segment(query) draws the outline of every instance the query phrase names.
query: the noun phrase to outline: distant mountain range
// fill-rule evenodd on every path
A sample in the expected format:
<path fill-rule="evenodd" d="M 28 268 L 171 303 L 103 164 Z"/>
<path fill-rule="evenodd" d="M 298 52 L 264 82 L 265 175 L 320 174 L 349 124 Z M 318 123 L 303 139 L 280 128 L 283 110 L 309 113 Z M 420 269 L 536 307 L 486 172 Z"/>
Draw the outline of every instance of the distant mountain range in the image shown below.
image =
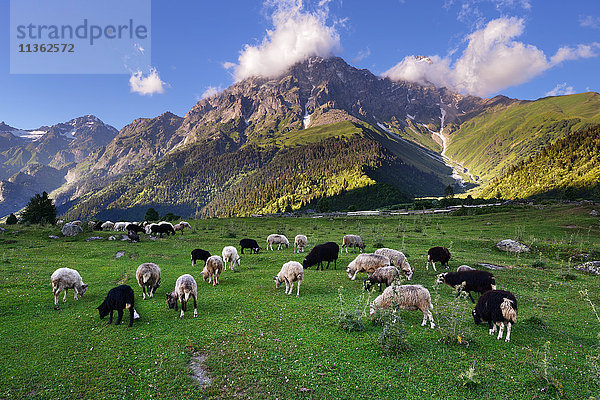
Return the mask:
<path fill-rule="evenodd" d="M 313 57 L 295 65 L 277 79 L 250 78 L 235 84 L 218 94 L 199 101 L 183 118 L 167 112 L 153 119 L 137 119 L 118 132 L 91 115 L 61 124 L 26 132 L 0 124 L 0 211 L 4 214 L 22 207 L 14 198 L 50 189 L 60 211 L 70 217 L 141 218 L 149 206 L 162 212 L 171 211 L 184 215 L 209 216 L 244 215 L 312 207 L 321 199 L 336 209 L 387 206 L 408 201 L 414 196 L 443 195 L 446 186 L 453 185 L 456 192 L 478 186 L 483 189 L 513 166 L 536 155 L 548 144 L 600 121 L 600 95 L 593 93 L 547 98 L 532 102 L 515 100 L 500 96 L 488 99 L 460 95 L 446 89 L 377 77 L 367 70 L 354 69 L 341 59 Z"/>

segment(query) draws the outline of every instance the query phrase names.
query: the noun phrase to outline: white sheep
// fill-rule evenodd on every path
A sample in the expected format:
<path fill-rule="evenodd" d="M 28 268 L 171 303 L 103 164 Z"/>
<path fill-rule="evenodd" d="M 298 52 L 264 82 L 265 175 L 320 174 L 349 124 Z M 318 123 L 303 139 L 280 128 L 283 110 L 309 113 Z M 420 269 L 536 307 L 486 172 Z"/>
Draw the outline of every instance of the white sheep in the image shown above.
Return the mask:
<path fill-rule="evenodd" d="M 431 329 L 435 327 L 431 311 L 433 308 L 431 301 L 431 296 L 429 291 L 421 285 L 393 285 L 388 287 L 370 304 L 370 314 L 373 315 L 379 309 L 397 306 L 401 309 L 408 310 L 420 310 L 423 314 L 423 320 L 421 326 L 425 326 L 429 318 Z"/>
<path fill-rule="evenodd" d="M 220 256 L 216 255 L 213 255 L 206 260 L 205 265 L 202 271 L 202 274 L 204 281 L 208 281 L 210 283 L 214 286 L 220 284 L 218 279 L 224 268 L 224 263 Z"/>
<path fill-rule="evenodd" d="M 142 289 L 144 301 L 146 298 L 146 292 L 148 293 L 148 297 L 152 298 L 156 290 L 160 285 L 161 272 L 160 268 L 157 264 L 153 263 L 142 263 L 136 271 L 136 277 L 139 285 Z"/>
<path fill-rule="evenodd" d="M 183 318 L 184 313 L 187 309 L 187 302 L 190 296 L 192 297 L 194 304 L 194 317 L 197 317 L 197 285 L 195 279 L 190 274 L 184 274 L 177 279 L 174 291 L 166 294 L 168 307 L 172 309 L 173 308 L 177 311 L 179 300 L 181 303 L 181 311 L 180 318 Z"/>
<path fill-rule="evenodd" d="M 125 222 L 121 221 L 123 222 L 118 222 L 114 224 L 113 230 L 116 231 L 125 231 L 128 224 L 129 226 L 130 222 Z"/>
<path fill-rule="evenodd" d="M 299 253 L 300 251 L 304 252 L 304 248 L 306 247 L 307 243 L 307 237 L 304 235 L 300 234 L 295 236 L 294 245 L 294 253 Z"/>
<path fill-rule="evenodd" d="M 381 267 L 390 265 L 390 259 L 386 256 L 375 254 L 371 254 L 363 253 L 365 254 L 360 254 L 347 266 L 346 271 L 348 276 L 351 280 L 355 280 L 356 276 L 358 272 L 366 272 L 370 274 L 374 273 L 376 269 Z"/>
<path fill-rule="evenodd" d="M 393 249 L 387 248 L 380 248 L 373 253 L 386 256 L 390 259 L 391 266 L 392 265 L 399 267 L 402 272 L 410 282 L 412 276 L 414 272 L 414 268 L 411 267 L 407 260 L 405 255 L 401 252 Z"/>
<path fill-rule="evenodd" d="M 345 235 L 343 238 L 342 246 L 340 252 L 345 248 L 346 249 L 346 253 L 348 253 L 348 247 L 355 247 L 359 248 L 360 252 L 364 251 L 365 247 L 365 245 L 361 237 L 357 235 Z"/>
<path fill-rule="evenodd" d="M 289 242 L 286 236 L 278 234 L 272 234 L 268 236 L 267 241 L 267 249 L 268 249 L 270 245 L 271 250 L 273 250 L 273 244 L 277 244 L 278 245 L 277 249 L 280 250 L 283 244 L 287 249 L 289 246 Z"/>
<path fill-rule="evenodd" d="M 107 221 L 103 223 L 102 223 L 101 227 L 103 231 L 113 230 L 114 228 L 114 223 L 111 221 Z"/>
<path fill-rule="evenodd" d="M 192 229 L 191 225 L 188 222 L 184 221 L 180 221 L 179 224 L 180 225 L 185 228 L 190 229 Z"/>
<path fill-rule="evenodd" d="M 78 301 L 78 294 L 83 297 L 88 285 L 83 283 L 82 279 L 78 271 L 68 268 L 59 268 L 51 275 L 51 279 L 53 290 L 55 305 L 56 309 L 58 306 L 58 301 L 59 293 L 64 290 L 63 302 L 66 302 L 66 300 L 68 289 L 74 289 L 74 299 Z"/>
<path fill-rule="evenodd" d="M 225 246 L 222 251 L 222 257 L 224 264 L 225 262 L 225 267 L 229 267 L 229 269 L 233 271 L 236 263 L 239 268 L 240 266 L 241 259 L 238 254 L 237 249 L 233 246 Z"/>
<path fill-rule="evenodd" d="M 286 285 L 285 293 L 289 295 L 292 293 L 293 285 L 294 282 L 298 282 L 297 287 L 297 297 L 299 297 L 299 292 L 301 283 L 303 279 L 304 268 L 299 262 L 293 261 L 289 261 L 283 265 L 280 271 L 274 278 L 276 285 L 276 289 L 278 289 L 283 281 Z"/>

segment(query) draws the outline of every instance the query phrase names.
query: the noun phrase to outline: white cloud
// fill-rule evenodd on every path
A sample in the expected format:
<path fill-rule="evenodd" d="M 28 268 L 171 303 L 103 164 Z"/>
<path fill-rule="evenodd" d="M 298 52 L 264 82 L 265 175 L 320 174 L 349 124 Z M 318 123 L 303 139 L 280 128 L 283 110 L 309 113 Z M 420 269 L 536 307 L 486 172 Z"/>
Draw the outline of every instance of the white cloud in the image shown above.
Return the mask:
<path fill-rule="evenodd" d="M 142 71 L 138 70 L 131 75 L 129 82 L 131 92 L 137 93 L 141 95 L 152 95 L 156 93 L 160 94 L 164 93 L 165 89 L 168 85 L 160 79 L 156 68 L 151 68 L 148 76 L 144 77 Z"/>
<path fill-rule="evenodd" d="M 581 16 L 580 19 L 580 26 L 583 27 L 589 27 L 595 29 L 600 29 L 600 17 L 588 16 Z"/>
<path fill-rule="evenodd" d="M 565 82 L 561 84 L 557 84 L 556 87 L 549 91 L 545 93 L 545 96 L 554 96 L 567 95 L 574 94 L 575 92 L 574 88 L 571 86 L 567 86 L 567 82 Z"/>
<path fill-rule="evenodd" d="M 290 66 L 311 56 L 328 56 L 341 50 L 340 38 L 334 26 L 327 26 L 326 21 L 328 14 L 327 1 L 321 1 L 317 10 L 313 12 L 306 11 L 301 0 L 272 0 L 265 4 L 274 8 L 271 17 L 274 29 L 267 31 L 262 43 L 256 46 L 246 45 L 240 53 L 238 64 L 234 68 L 234 79 L 239 81 L 252 76 L 275 77 L 286 71 Z M 232 67 L 231 63 L 224 63 L 225 68 Z"/>
<path fill-rule="evenodd" d="M 209 86 L 202 94 L 200 98 L 200 99 L 204 99 L 210 97 L 211 97 L 219 93 L 223 90 L 220 85 L 219 87 L 213 86 Z"/>
<path fill-rule="evenodd" d="M 544 53 L 535 46 L 512 40 L 523 33 L 525 23 L 520 18 L 499 18 L 489 22 L 485 27 L 469 35 L 467 47 L 453 65 L 449 57 L 432 56 L 427 58 L 431 62 L 424 62 L 413 56 L 409 56 L 383 74 L 394 80 L 406 80 L 425 84 L 429 83 L 438 86 L 445 86 L 459 92 L 482 96 L 497 92 L 508 87 L 521 84 L 528 81 L 563 61 L 597 56 L 594 49 L 598 47 L 598 43 L 561 48 L 549 61 Z"/>
<path fill-rule="evenodd" d="M 364 49 L 359 51 L 355 57 L 350 60 L 354 63 L 357 63 L 370 56 L 371 52 L 368 46 Z"/>

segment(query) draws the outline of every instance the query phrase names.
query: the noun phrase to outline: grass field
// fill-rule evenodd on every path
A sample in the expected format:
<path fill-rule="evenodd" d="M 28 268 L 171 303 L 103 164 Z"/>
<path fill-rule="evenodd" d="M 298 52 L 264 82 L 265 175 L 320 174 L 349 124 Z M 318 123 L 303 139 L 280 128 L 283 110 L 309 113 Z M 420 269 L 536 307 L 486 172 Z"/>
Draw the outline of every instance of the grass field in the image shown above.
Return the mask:
<path fill-rule="evenodd" d="M 600 319 L 579 291 L 588 289 L 589 299 L 600 312 L 600 278 L 574 270 L 570 255 L 590 252 L 600 259 L 600 233 L 597 217 L 590 217 L 591 206 L 548 205 L 532 207 L 497 208 L 493 213 L 469 216 L 412 216 L 360 218 L 251 218 L 190 221 L 194 229 L 181 236 L 132 243 L 117 241 L 84 241 L 97 233 L 87 232 L 74 239 L 51 239 L 47 236 L 59 233 L 57 228 L 10 226 L 0 237 L 0 338 L 0 399 L 38 398 L 43 399 L 103 398 L 150 399 L 215 398 L 291 399 L 428 398 L 460 399 L 467 398 L 509 399 L 554 398 L 587 399 L 600 396 Z M 218 255 L 225 245 L 237 245 L 242 237 L 256 238 L 262 244 L 269 233 L 282 233 L 292 240 L 299 232 L 308 236 L 309 246 L 331 240 L 339 242 L 345 233 L 361 234 L 370 253 L 381 245 L 403 250 L 416 270 L 412 282 L 425 285 L 432 292 L 436 330 L 421 327 L 422 314 L 402 310 L 394 331 L 402 346 L 396 354 L 382 349 L 379 339 L 385 327 L 359 315 L 378 293 L 364 294 L 361 276 L 350 282 L 343 269 L 356 255 L 342 253 L 336 270 L 306 270 L 299 299 L 274 288 L 273 278 L 284 262 L 303 258 L 291 249 L 242 256 L 240 272 L 225 271 L 217 288 L 202 281 L 200 269 L 190 267 L 190 251 L 198 246 Z M 436 272 L 425 270 L 427 248 L 437 244 L 451 248 L 450 267 L 485 262 L 513 266 L 494 273 L 499 288 L 513 291 L 519 303 L 519 315 L 509 344 L 487 334 L 487 325 L 474 326 L 470 311 L 473 307 L 468 299 L 456 299 L 449 286 L 434 287 Z M 136 294 L 136 308 L 141 316 L 130 329 L 128 315 L 119 327 L 100 320 L 96 309 L 109 289 L 123 282 L 132 286 Z M 54 310 L 49 276 L 58 267 L 76 268 L 89 286 L 85 296 L 74 302 L 72 291 L 59 310 Z M 189 272 L 198 280 L 198 319 L 189 309 L 184 318 L 166 306 L 165 293 L 172 290 L 177 276 Z M 162 268 L 162 284 L 155 298 L 143 301 L 134 270 L 143 262 L 155 262 Z M 519 239 L 533 249 L 529 255 L 509 255 L 495 250 L 494 243 L 507 238 Z M 202 389 L 191 376 L 190 359 L 205 355 L 204 366 L 213 382 Z M 364 323 L 365 330 L 349 332 L 340 328 L 339 313 L 354 314 Z M 114 256 L 123 249 L 124 257 Z"/>

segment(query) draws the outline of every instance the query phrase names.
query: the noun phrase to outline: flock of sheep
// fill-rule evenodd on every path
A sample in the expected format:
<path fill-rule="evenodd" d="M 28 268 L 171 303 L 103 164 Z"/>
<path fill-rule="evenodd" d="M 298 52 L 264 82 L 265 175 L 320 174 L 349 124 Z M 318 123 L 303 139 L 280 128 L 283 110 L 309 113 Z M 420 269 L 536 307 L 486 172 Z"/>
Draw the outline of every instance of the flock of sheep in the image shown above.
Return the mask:
<path fill-rule="evenodd" d="M 403 252 L 388 248 L 380 248 L 371 254 L 363 253 L 365 245 L 361 237 L 356 235 L 345 235 L 341 247 L 337 243 L 329 242 L 315 245 L 302 262 L 292 261 L 285 262 L 278 274 L 273 278 L 277 289 L 285 282 L 285 294 L 292 294 L 293 286 L 297 283 L 296 295 L 298 297 L 305 270 L 316 265 L 316 269 L 323 269 L 323 263 L 327 262 L 327 269 L 332 261 L 336 269 L 338 256 L 343 249 L 358 248 L 361 253 L 345 267 L 348 278 L 354 281 L 359 273 L 368 273 L 363 283 L 366 290 L 377 284 L 381 293 L 383 283 L 387 287 L 370 305 L 370 315 L 375 314 L 380 309 L 395 307 L 407 310 L 420 310 L 423 314 L 422 326 L 426 326 L 428 319 L 432 330 L 435 326 L 432 314 L 431 293 L 421 285 L 403 285 L 398 282 L 403 275 L 410 282 L 414 272 Z M 438 275 L 436 284 L 445 283 L 461 292 L 466 292 L 473 303 L 471 292 L 481 293 L 473 313 L 475 323 L 488 322 L 489 333 L 493 334 L 499 326 L 498 340 L 502 338 L 505 327 L 507 331 L 505 341 L 510 341 L 511 327 L 517 320 L 517 301 L 512 293 L 496 289 L 495 277 L 489 272 L 477 270 L 467 266 L 460 266 L 456 272 L 445 272 Z M 203 280 L 214 286 L 219 284 L 219 277 L 225 268 L 233 270 L 241 265 L 241 259 L 235 246 L 225 246 L 220 256 L 201 249 L 194 249 L 191 253 L 191 263 L 194 268 L 199 259 L 205 262 L 202 272 Z M 98 308 L 101 319 L 110 314 L 109 324 L 113 318 L 113 310 L 118 312 L 117 325 L 121 322 L 124 309 L 130 312 L 129 327 L 139 316 L 135 310 L 133 289 L 125 284 L 110 290 L 104 302 Z M 194 305 L 194 317 L 197 317 L 197 283 L 192 275 L 184 274 L 177 278 L 173 292 L 166 294 L 168 307 L 177 310 L 181 303 L 181 318 L 187 310 L 187 304 L 191 297 Z M 60 292 L 64 290 L 63 302 L 66 301 L 68 289 L 74 289 L 76 299 L 84 294 L 88 285 L 84 284 L 78 271 L 67 268 L 59 268 L 51 276 L 55 305 L 57 309 Z M 136 272 L 136 279 L 142 290 L 143 299 L 152 298 L 161 282 L 161 270 L 157 264 L 145 263 L 139 266 Z M 104 229 L 118 229 L 136 233 L 134 225 L 149 233 L 174 233 L 176 229 L 170 223 L 149 224 L 144 227 L 131 223 L 120 223 L 109 225 L 107 221 L 98 226 Z M 431 261 L 436 272 L 435 261 L 446 267 L 451 256 L 449 250 L 443 247 L 434 247 L 428 250 L 427 270 Z M 273 234 L 268 236 L 266 249 L 274 250 L 273 245 L 279 250 L 283 247 L 288 248 L 290 244 L 285 235 Z M 241 253 L 247 248 L 252 253 L 257 253 L 262 249 L 255 240 L 246 238 L 240 241 Z M 308 242 L 306 235 L 296 235 L 294 242 L 294 254 L 303 252 Z M 176 225 L 179 231 L 190 227 L 187 222 L 183 221 Z"/>

